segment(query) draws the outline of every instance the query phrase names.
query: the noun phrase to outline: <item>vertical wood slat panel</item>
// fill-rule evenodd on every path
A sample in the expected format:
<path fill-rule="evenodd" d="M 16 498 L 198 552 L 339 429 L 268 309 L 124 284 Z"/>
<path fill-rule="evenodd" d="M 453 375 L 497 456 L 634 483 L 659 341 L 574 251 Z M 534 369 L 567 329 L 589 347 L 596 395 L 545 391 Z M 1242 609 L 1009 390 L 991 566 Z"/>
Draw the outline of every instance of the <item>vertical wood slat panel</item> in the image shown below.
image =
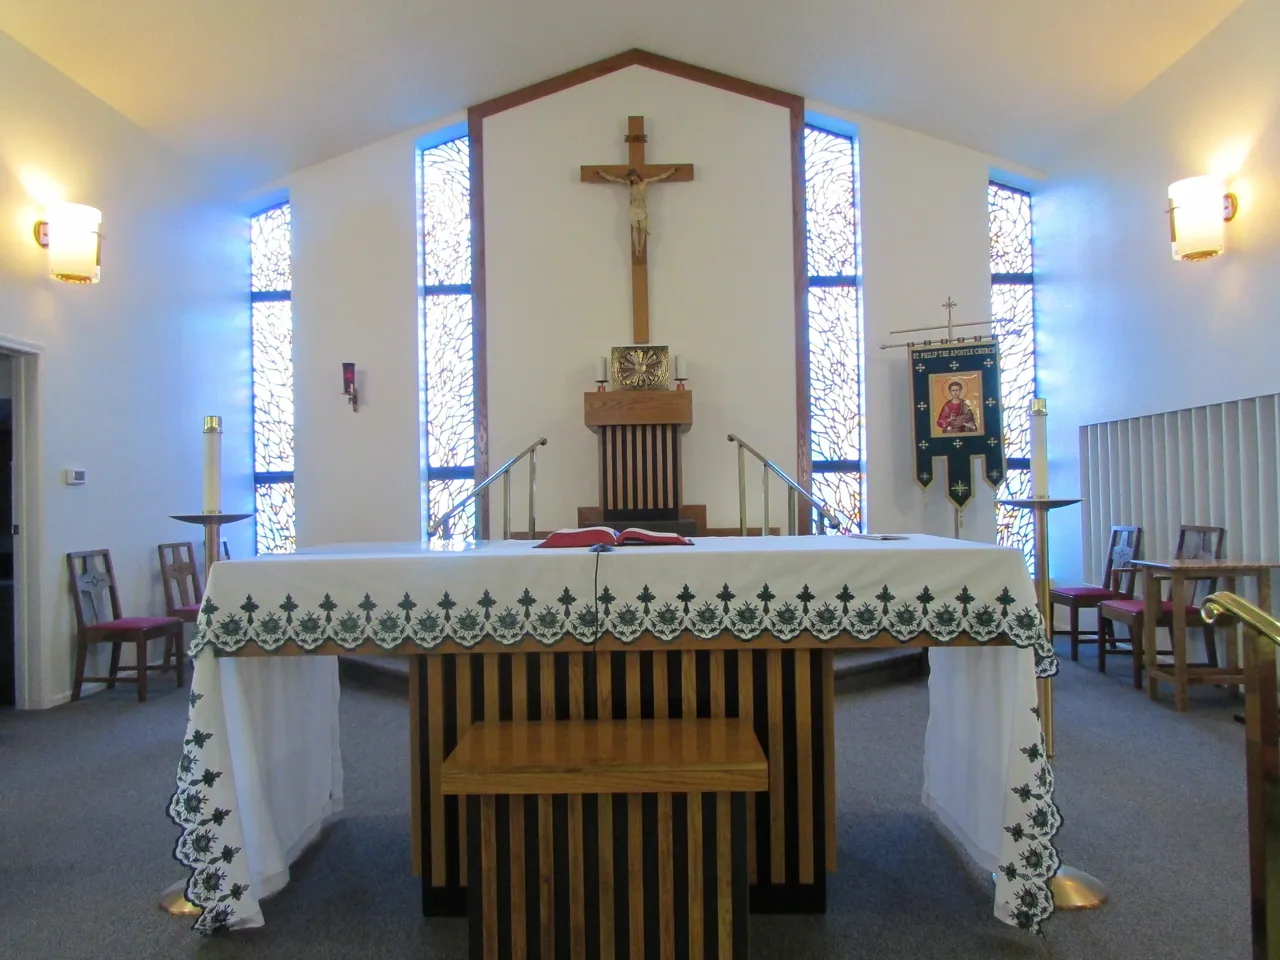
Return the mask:
<path fill-rule="evenodd" d="M 525 806 L 523 797 L 512 797 L 509 806 L 511 877 L 523 877 L 525 870 Z M 511 954 L 513 960 L 525 960 L 527 954 L 525 884 L 512 882 L 510 893 Z M 511 656 L 512 695 L 511 712 L 512 721 L 521 722 L 528 721 L 531 715 L 528 700 L 528 670 L 531 654 L 517 653 Z"/>
<path fill-rule="evenodd" d="M 629 878 L 640 874 L 643 855 L 641 796 L 633 794 L 626 796 L 628 811 L 627 834 L 627 857 Z M 643 888 L 631 883 L 632 888 L 628 900 L 629 910 L 628 925 L 631 957 L 645 957 L 644 906 Z"/>
<path fill-rule="evenodd" d="M 497 863 L 497 841 L 495 797 L 491 795 L 480 796 L 481 840 L 481 861 L 486 867 L 482 870 L 481 913 L 483 928 L 483 950 L 485 960 L 498 960 L 498 905 L 497 870 L 487 868 Z"/>
<path fill-rule="evenodd" d="M 440 771 L 443 760 L 444 702 L 442 677 L 443 666 L 441 657 L 426 657 L 427 682 L 429 795 L 430 863 L 431 883 L 436 886 L 443 886 L 446 881 L 446 853 L 443 839 L 445 835 L 444 799 L 440 786 Z M 460 808 L 466 805 L 460 802 Z"/>
<path fill-rule="evenodd" d="M 641 798 L 637 795 L 628 795 L 625 799 L 627 806 L 627 860 L 629 872 L 638 871 L 643 857 Z M 641 715 L 640 666 L 641 655 L 624 655 L 625 690 L 625 717 L 638 719 Z M 631 957 L 645 957 L 643 891 L 629 898 L 628 928 Z"/>
<path fill-rule="evenodd" d="M 499 685 L 499 666 L 500 654 L 484 654 L 483 659 L 483 684 L 484 694 L 483 715 L 486 722 L 498 722 L 500 718 Z"/>
<path fill-rule="evenodd" d="M 570 956 L 575 960 L 584 960 L 587 955 L 585 905 L 585 886 L 583 838 L 583 795 L 569 795 L 568 829 L 569 899 L 570 931 Z"/>
<path fill-rule="evenodd" d="M 472 724 L 471 670 L 472 658 L 468 655 L 454 655 L 457 735 L 459 742 Z M 468 836 L 467 822 L 468 818 L 468 805 L 460 800 L 458 804 L 459 818 L 459 868 L 460 884 L 465 887 L 468 880 L 469 859 L 467 854 Z M 439 783 L 438 774 L 435 783 Z M 439 788 L 433 786 L 433 791 Z"/>
<path fill-rule="evenodd" d="M 585 886 L 583 837 L 583 796 L 577 794 L 568 796 L 568 852 L 569 874 L 570 956 L 575 960 L 584 960 L 586 954 Z M 569 706 L 569 719 L 580 720 L 585 718 L 584 660 L 585 654 L 577 652 L 563 655 L 568 658 Z"/>
<path fill-rule="evenodd" d="M 602 960 L 613 960 L 615 953 L 614 882 L 613 818 L 614 796 L 606 794 L 598 796 L 598 855 L 599 861 L 598 876 L 600 889 L 599 902 L 599 954 Z M 596 655 L 596 705 L 597 717 L 602 720 L 610 719 L 613 713 L 612 666 L 614 653 L 601 653 Z"/>
<path fill-rule="evenodd" d="M 524 877 L 526 868 L 525 855 L 525 810 L 524 797 L 512 797 L 510 803 L 510 864 L 511 876 L 521 881 L 511 883 L 510 898 L 512 960 L 524 960 L 527 956 L 527 921 Z M 517 655 L 517 659 L 523 660 L 523 655 Z"/>
<path fill-rule="evenodd" d="M 703 848 L 703 794 L 690 792 L 687 797 L 687 832 L 689 911 L 688 931 L 689 937 L 688 954 L 691 959 L 703 957 L 704 927 L 703 895 L 704 875 L 701 855 Z"/>
<path fill-rule="evenodd" d="M 836 773 L 834 737 L 834 653 L 825 649 L 821 654 L 823 734 L 824 756 L 824 821 L 826 850 L 825 865 L 827 872 L 834 873 L 837 865 L 837 845 L 835 807 L 836 797 L 835 787 Z"/>
<path fill-rule="evenodd" d="M 698 664 L 697 655 L 691 650 L 680 650 L 680 717 L 694 718 L 698 717 Z"/>
<path fill-rule="evenodd" d="M 470 717 L 525 719 L 567 717 L 648 715 L 651 695 L 655 716 L 739 715 L 753 724 L 768 714 L 780 721 L 760 724 L 760 738 L 771 758 L 768 822 L 744 833 L 748 844 L 761 846 L 744 863 L 763 885 L 814 885 L 834 866 L 834 749 L 829 733 L 832 699 L 828 691 L 830 651 L 761 650 L 699 651 L 609 652 L 457 655 L 425 658 L 421 667 L 445 663 L 440 682 L 447 686 L 457 673 L 457 690 L 430 698 L 466 729 Z M 676 851 L 710 829 L 713 844 L 717 826 L 702 822 L 695 796 L 665 833 L 652 833 L 654 808 L 614 798 L 600 798 L 593 814 L 576 799 L 563 806 L 534 801 L 527 814 L 521 804 L 500 805 L 499 844 L 528 848 L 529 890 L 503 891 L 502 937 L 528 923 L 531 953 L 610 956 L 621 922 L 631 928 L 639 947 L 659 929 L 643 927 L 661 919 L 662 903 L 632 904 L 634 924 L 616 914 L 615 839 L 636 869 L 659 847 Z M 466 851 L 468 837 L 449 837 L 449 845 L 437 844 L 446 886 L 459 874 L 455 851 Z M 675 883 L 699 886 L 695 867 L 682 856 L 661 870 L 675 870 Z M 700 918 L 710 945 L 720 927 L 695 905 L 687 919 L 696 927 Z M 437 831 L 423 818 L 423 831 L 446 836 L 455 829 L 453 808 L 447 808 Z M 592 831 L 585 843 L 572 843 L 578 858 L 565 859 L 566 826 L 573 837 Z M 682 919 L 674 929 L 682 949 L 696 938 Z M 624 832 L 619 838 L 610 807 L 622 803 Z M 442 724 L 444 731 L 443 757 L 455 735 Z M 552 870 L 557 862 L 567 871 L 559 881 Z M 557 915 L 556 898 L 564 898 L 566 911 Z M 789 716 L 784 736 L 780 714 Z M 649 942 L 649 950 L 658 951 L 663 944 Z"/>
<path fill-rule="evenodd" d="M 674 498 L 674 492 L 666 480 L 666 466 L 669 459 L 667 451 L 671 428 L 665 425 L 659 427 L 657 436 L 659 447 L 659 455 L 655 463 L 655 476 L 662 500 L 662 509 L 675 509 L 677 505 Z"/>
<path fill-rule="evenodd" d="M 1280 557 L 1280 393 L 1093 425 L 1081 429 L 1082 487 L 1093 501 L 1086 514 L 1087 570 L 1100 572 L 1103 548 L 1111 525 L 1133 523 L 1143 527 L 1143 554 L 1152 560 L 1172 556 L 1180 524 L 1220 525 L 1226 528 L 1225 555 L 1247 559 L 1274 560 Z"/>
<path fill-rule="evenodd" d="M 754 688 L 753 669 L 754 657 L 751 651 L 743 649 L 735 652 L 738 668 L 739 717 L 749 723 L 754 724 Z M 748 794 L 746 800 L 748 881 L 752 884 L 756 884 L 759 877 L 756 834 L 756 809 L 755 794 Z"/>
<path fill-rule="evenodd" d="M 726 717 L 726 697 L 725 652 L 720 650 L 710 651 L 710 671 L 711 711 L 710 716 L 717 719 Z"/>
<path fill-rule="evenodd" d="M 616 433 L 613 427 L 605 426 L 602 430 L 602 441 L 605 445 L 605 476 L 604 480 L 606 496 L 602 503 L 606 510 L 616 509 L 617 505 L 616 480 Z"/>
<path fill-rule="evenodd" d="M 731 908 L 733 883 L 732 872 L 730 793 L 721 792 L 716 794 L 716 830 L 718 929 L 719 960 L 731 960 L 734 955 L 733 920 Z M 749 840 L 753 832 L 748 828 L 747 835 Z"/>
<path fill-rule="evenodd" d="M 655 452 L 653 438 L 654 425 L 641 427 L 644 438 L 640 455 L 640 475 L 644 477 L 644 484 L 640 486 L 640 507 L 644 509 L 652 509 L 654 502 L 658 499 L 654 492 L 653 473 L 653 460 Z"/>
<path fill-rule="evenodd" d="M 805 721 L 812 713 L 810 656 L 820 656 L 817 652 L 795 651 L 796 663 L 794 677 L 794 707 L 797 719 L 796 730 L 797 801 L 799 880 L 802 884 L 814 883 L 814 848 L 812 727 Z"/>
<path fill-rule="evenodd" d="M 667 718 L 669 705 L 668 662 L 666 651 L 655 651 L 652 656 L 653 672 L 653 687 L 654 717 L 658 719 Z"/>
<path fill-rule="evenodd" d="M 658 904 L 660 948 L 662 957 L 675 957 L 674 896 L 673 814 L 671 793 L 658 793 L 657 799 Z"/>
<path fill-rule="evenodd" d="M 554 903 L 552 823 L 552 804 L 550 796 L 537 797 L 539 858 L 539 900 L 541 955 L 545 957 L 555 957 L 555 926 L 553 921 Z M 555 654 L 539 654 L 540 718 L 545 721 L 556 719 L 555 698 Z"/>
<path fill-rule="evenodd" d="M 622 429 L 623 449 L 623 477 L 624 487 L 623 504 L 624 508 L 629 510 L 635 508 L 635 489 L 634 485 L 635 457 L 635 427 L 625 425 Z"/>
<path fill-rule="evenodd" d="M 409 658 L 410 763 L 411 767 L 410 774 L 410 834 L 412 877 L 423 877 L 422 848 L 422 829 L 420 813 L 422 809 L 422 787 L 423 780 L 421 766 L 422 729 L 417 719 L 421 716 L 422 704 L 420 685 L 424 677 L 425 666 L 423 657 L 415 656 Z M 434 779 L 426 782 L 436 783 Z"/>
<path fill-rule="evenodd" d="M 786 882 L 786 835 L 783 731 L 781 722 L 769 723 L 768 765 L 770 786 L 769 793 L 770 823 L 770 878 L 773 883 L 780 884 Z M 770 649 L 766 655 L 767 684 L 770 715 L 780 716 L 779 706 L 783 701 L 782 661 L 783 651 Z"/>
<path fill-rule="evenodd" d="M 1093 541 L 1094 531 L 1097 525 L 1096 516 L 1099 509 L 1098 501 L 1098 493 L 1092 482 L 1095 475 L 1094 465 L 1097 457 L 1095 434 L 1086 427 L 1081 429 L 1079 438 L 1080 486 L 1083 501 L 1080 507 L 1082 516 L 1083 573 L 1087 583 L 1097 583 L 1099 575 L 1094 569 L 1092 558 L 1095 552 Z"/>

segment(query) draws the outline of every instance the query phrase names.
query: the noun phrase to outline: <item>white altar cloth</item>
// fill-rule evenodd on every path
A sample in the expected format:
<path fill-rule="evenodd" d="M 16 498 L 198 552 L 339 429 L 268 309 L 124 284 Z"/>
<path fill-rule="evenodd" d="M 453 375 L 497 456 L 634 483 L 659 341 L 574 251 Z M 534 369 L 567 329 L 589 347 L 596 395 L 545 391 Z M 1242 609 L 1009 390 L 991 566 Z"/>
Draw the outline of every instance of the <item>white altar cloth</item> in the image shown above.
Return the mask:
<path fill-rule="evenodd" d="M 995 915 L 1004 922 L 1035 930 L 1054 907 L 1046 884 L 1059 866 L 1052 839 L 1060 823 L 1038 721 L 1035 678 L 1057 672 L 1022 556 L 1014 549 L 921 535 L 890 541 L 820 537 L 702 538 L 692 546 L 623 547 L 609 553 L 539 549 L 527 541 L 490 542 L 450 550 L 411 544 L 346 545 L 213 565 L 192 649 L 195 662 L 188 729 L 170 814 L 183 830 L 174 855 L 192 869 L 187 898 L 205 908 L 196 930 L 261 925 L 260 899 L 287 883 L 288 864 L 341 806 L 341 762 L 338 750 L 336 661 L 330 657 L 216 658 L 244 647 L 315 649 L 329 640 L 348 650 L 371 642 L 391 653 L 453 642 L 468 648 L 484 639 L 559 650 L 589 646 L 605 631 L 627 644 L 646 632 L 673 643 L 685 631 L 706 639 L 727 631 L 747 644 L 764 632 L 786 642 L 805 632 L 821 642 L 849 649 L 886 631 L 903 643 L 924 633 L 943 644 L 963 633 L 981 642 L 1011 641 L 1017 646 L 963 647 L 931 659 L 930 716 L 926 740 L 924 801 L 983 868 L 997 872 Z"/>

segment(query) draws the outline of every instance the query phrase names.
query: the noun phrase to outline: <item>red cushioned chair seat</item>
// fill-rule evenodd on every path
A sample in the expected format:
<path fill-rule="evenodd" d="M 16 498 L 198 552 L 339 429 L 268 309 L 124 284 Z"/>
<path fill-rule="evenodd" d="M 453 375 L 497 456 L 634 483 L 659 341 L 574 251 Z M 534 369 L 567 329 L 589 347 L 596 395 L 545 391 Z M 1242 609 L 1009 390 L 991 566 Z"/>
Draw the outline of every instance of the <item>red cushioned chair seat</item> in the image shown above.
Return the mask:
<path fill-rule="evenodd" d="M 1140 599 L 1125 598 L 1105 601 L 1101 604 L 1101 608 L 1109 608 L 1132 615 L 1142 615 L 1145 611 L 1145 601 Z M 1161 617 L 1172 616 L 1173 610 L 1173 605 L 1171 601 L 1161 601 Z M 1185 609 L 1186 617 L 1195 618 L 1199 616 L 1199 608 L 1189 604 Z"/>
<path fill-rule="evenodd" d="M 1075 586 L 1073 587 L 1065 587 L 1053 588 L 1052 593 L 1074 598 L 1087 599 L 1109 599 L 1117 596 L 1116 592 L 1103 587 L 1091 586 Z"/>
<path fill-rule="evenodd" d="M 177 618 L 165 617 L 127 617 L 110 621 L 106 621 L 91 625 L 89 629 L 93 631 L 104 632 L 117 632 L 155 629 L 183 622 Z"/>

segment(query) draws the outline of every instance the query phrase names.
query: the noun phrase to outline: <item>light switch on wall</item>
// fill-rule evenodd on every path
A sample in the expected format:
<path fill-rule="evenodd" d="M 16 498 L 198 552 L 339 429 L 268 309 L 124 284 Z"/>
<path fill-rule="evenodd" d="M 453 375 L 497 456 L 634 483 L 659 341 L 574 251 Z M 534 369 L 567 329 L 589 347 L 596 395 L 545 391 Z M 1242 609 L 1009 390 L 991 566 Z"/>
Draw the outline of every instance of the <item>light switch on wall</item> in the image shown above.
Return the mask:
<path fill-rule="evenodd" d="M 87 483 L 87 470 L 80 468 L 68 468 L 64 470 L 64 481 L 66 485 L 83 485 Z"/>

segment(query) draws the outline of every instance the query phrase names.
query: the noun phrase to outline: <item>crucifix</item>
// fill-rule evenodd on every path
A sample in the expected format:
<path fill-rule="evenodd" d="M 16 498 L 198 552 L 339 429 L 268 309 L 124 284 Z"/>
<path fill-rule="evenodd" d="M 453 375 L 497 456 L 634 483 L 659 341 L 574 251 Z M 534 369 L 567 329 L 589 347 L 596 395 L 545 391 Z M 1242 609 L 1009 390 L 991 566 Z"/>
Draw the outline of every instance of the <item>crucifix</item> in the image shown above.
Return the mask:
<path fill-rule="evenodd" d="M 628 132 L 624 139 L 629 151 L 628 163 L 621 165 L 582 165 L 580 182 L 621 184 L 628 187 L 631 260 L 633 329 L 633 341 L 638 344 L 649 343 L 647 248 L 648 228 L 647 190 L 650 184 L 657 182 L 686 182 L 694 179 L 693 164 L 648 164 L 645 159 L 646 138 L 643 116 L 630 116 L 628 120 Z"/>

